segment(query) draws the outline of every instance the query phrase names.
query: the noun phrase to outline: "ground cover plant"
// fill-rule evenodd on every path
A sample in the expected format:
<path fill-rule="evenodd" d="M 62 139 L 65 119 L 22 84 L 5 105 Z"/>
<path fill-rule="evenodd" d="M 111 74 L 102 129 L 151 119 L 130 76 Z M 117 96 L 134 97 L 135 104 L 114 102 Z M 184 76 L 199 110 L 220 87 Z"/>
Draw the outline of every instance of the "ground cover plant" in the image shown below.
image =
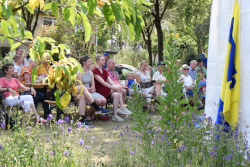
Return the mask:
<path fill-rule="evenodd" d="M 73 112 L 72 117 L 65 117 L 55 122 L 53 115 L 49 116 L 47 125 L 34 124 L 32 118 L 29 113 L 23 114 L 12 109 L 12 116 L 16 123 L 13 130 L 5 130 L 5 123 L 1 123 L 0 144 L 0 165 L 5 166 L 186 166 L 246 166 L 250 165 L 250 157 L 248 145 L 245 134 L 238 131 L 237 126 L 233 129 L 227 128 L 228 133 L 224 132 L 225 128 L 212 123 L 211 119 L 207 117 L 195 107 L 191 106 L 181 93 L 182 83 L 176 82 L 180 73 L 179 69 L 179 65 L 175 63 L 178 58 L 175 48 L 175 39 L 179 36 L 171 31 L 166 38 L 168 45 L 165 49 L 166 63 L 170 69 L 164 74 L 169 82 L 165 83 L 168 93 L 168 97 L 158 98 L 157 113 L 151 113 L 143 110 L 144 100 L 134 85 L 135 95 L 129 102 L 128 107 L 134 114 L 124 122 L 117 124 L 113 122 L 96 122 L 95 126 L 85 127 L 74 118 L 76 109 L 74 108 L 67 108 L 68 113 Z M 197 86 L 193 99 L 194 106 L 196 106 L 200 97 L 197 93 L 198 88 Z"/>

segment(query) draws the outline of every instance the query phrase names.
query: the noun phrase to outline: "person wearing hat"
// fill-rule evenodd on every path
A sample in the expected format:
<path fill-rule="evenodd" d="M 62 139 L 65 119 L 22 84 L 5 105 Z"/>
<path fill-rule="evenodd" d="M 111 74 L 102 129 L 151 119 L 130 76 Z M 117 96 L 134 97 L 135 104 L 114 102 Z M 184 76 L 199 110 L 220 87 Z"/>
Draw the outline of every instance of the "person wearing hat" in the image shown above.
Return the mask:
<path fill-rule="evenodd" d="M 200 59 L 198 59 L 198 66 L 196 68 L 197 71 L 201 69 L 202 69 L 204 73 L 204 77 L 206 78 L 207 74 L 206 68 L 203 66 L 204 62 L 204 60 Z"/>
<path fill-rule="evenodd" d="M 157 72 L 155 72 L 153 76 L 153 80 L 157 81 L 154 83 L 155 91 L 157 96 L 162 95 L 166 95 L 163 90 L 165 90 L 165 84 L 164 86 L 163 82 L 166 82 L 166 78 L 167 77 L 163 76 L 162 72 L 163 74 L 165 64 L 164 64 L 161 62 L 160 61 L 157 65 Z"/>
<path fill-rule="evenodd" d="M 107 69 L 107 61 L 109 60 L 109 56 L 110 56 L 108 53 L 104 53 L 105 63 L 105 65 L 101 68 Z"/>

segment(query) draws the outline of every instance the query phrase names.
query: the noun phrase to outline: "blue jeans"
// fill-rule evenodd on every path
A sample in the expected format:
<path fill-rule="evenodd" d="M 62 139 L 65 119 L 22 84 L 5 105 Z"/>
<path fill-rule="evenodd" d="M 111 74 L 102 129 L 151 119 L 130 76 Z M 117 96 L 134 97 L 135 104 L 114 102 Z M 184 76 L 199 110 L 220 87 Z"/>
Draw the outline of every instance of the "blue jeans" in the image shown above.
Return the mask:
<path fill-rule="evenodd" d="M 44 93 L 43 93 L 39 91 L 38 90 L 36 96 L 33 96 L 34 103 L 36 108 L 37 108 L 39 101 L 42 101 L 42 105 L 44 112 L 44 116 L 45 120 L 47 118 L 50 113 L 51 115 L 51 111 L 49 107 L 49 104 L 44 101 L 45 100 L 45 96 Z M 31 95 L 31 94 L 30 90 L 29 92 L 25 92 L 22 94 L 27 95 Z"/>

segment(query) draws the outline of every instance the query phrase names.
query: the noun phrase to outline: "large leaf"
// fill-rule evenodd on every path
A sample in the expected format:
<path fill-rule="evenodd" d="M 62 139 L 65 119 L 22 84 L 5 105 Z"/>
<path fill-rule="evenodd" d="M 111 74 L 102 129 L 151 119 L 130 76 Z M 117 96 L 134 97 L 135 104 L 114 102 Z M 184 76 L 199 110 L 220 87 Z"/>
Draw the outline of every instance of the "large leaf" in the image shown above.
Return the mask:
<path fill-rule="evenodd" d="M 115 16 L 117 22 L 119 23 L 122 18 L 122 11 L 120 5 L 112 1 L 111 0 L 111 4 L 112 10 Z"/>
<path fill-rule="evenodd" d="M 84 14 L 88 14 L 88 10 L 87 3 L 83 1 L 79 1 L 77 2 L 78 4 L 81 8 L 81 9 Z"/>
<path fill-rule="evenodd" d="M 6 0 L 4 5 L 2 5 L 3 15 L 6 19 L 10 18 L 10 17 L 12 14 L 12 10 L 11 6 L 6 3 L 9 1 Z"/>
<path fill-rule="evenodd" d="M 63 12 L 64 16 L 63 14 L 63 19 L 64 21 L 68 21 L 70 17 L 71 13 L 70 9 L 66 7 L 67 8 L 64 8 Z"/>
<path fill-rule="evenodd" d="M 21 45 L 23 43 L 18 42 L 14 43 L 11 47 L 11 51 L 15 49 Z"/>
<path fill-rule="evenodd" d="M 52 3 L 50 2 L 51 3 L 47 3 L 45 4 L 43 9 L 44 11 L 49 10 L 52 8 Z"/>
<path fill-rule="evenodd" d="M 34 10 L 36 6 L 37 7 L 39 4 L 40 0 L 29 0 L 29 4 L 30 8 Z"/>
<path fill-rule="evenodd" d="M 74 27 L 75 23 L 75 13 L 76 15 L 75 10 L 77 9 L 71 8 L 70 9 L 70 15 L 69 20 Z"/>
<path fill-rule="evenodd" d="M 62 107 L 63 108 L 67 107 L 71 99 L 71 95 L 67 92 L 64 92 L 64 93 L 60 99 L 60 103 Z"/>
<path fill-rule="evenodd" d="M 87 1 L 88 9 L 88 13 L 90 16 L 93 15 L 95 9 L 97 5 L 97 0 L 89 0 Z"/>
<path fill-rule="evenodd" d="M 129 26 L 129 38 L 132 42 L 135 38 L 135 34 L 134 27 L 132 23 L 130 23 Z"/>
<path fill-rule="evenodd" d="M 144 4 L 148 6 L 154 5 L 149 1 L 151 0 L 142 0 L 142 4 Z"/>
<path fill-rule="evenodd" d="M 111 6 L 107 5 L 107 4 L 106 2 L 103 8 L 103 10 L 104 16 L 110 26 L 113 24 L 114 18 L 115 17 L 113 12 L 112 11 Z"/>
<path fill-rule="evenodd" d="M 45 52 L 45 45 L 44 41 L 41 37 L 37 37 L 36 39 L 35 48 L 37 49 L 40 56 L 44 54 L 43 53 Z"/>
<path fill-rule="evenodd" d="M 32 85 L 33 85 L 36 79 L 37 71 L 37 66 L 38 65 L 34 66 L 32 70 L 31 77 Z"/>
<path fill-rule="evenodd" d="M 78 72 L 79 70 L 83 75 L 84 73 L 83 69 L 81 65 L 77 60 L 73 58 L 69 58 L 69 60 L 70 60 L 76 64 L 78 68 Z"/>
<path fill-rule="evenodd" d="M 58 9 L 57 2 L 55 1 L 53 1 L 51 5 L 51 14 L 56 14 Z"/>
<path fill-rule="evenodd" d="M 56 104 L 58 108 L 62 109 L 62 107 L 60 101 L 59 89 L 57 89 L 54 94 L 54 95 L 56 99 Z"/>
<path fill-rule="evenodd" d="M 9 36 L 8 23 L 7 21 L 3 20 L 1 20 L 1 29 L 3 33 L 4 37 L 5 37 Z"/>
<path fill-rule="evenodd" d="M 44 0 L 40 0 L 40 10 L 42 10 L 44 6 Z"/>
<path fill-rule="evenodd" d="M 24 38 L 31 39 L 33 39 L 32 33 L 29 31 L 25 30 L 24 33 Z"/>
<path fill-rule="evenodd" d="M 87 43 L 90 39 L 92 31 L 91 26 L 87 17 L 84 13 L 80 12 L 80 14 L 82 18 L 84 26 L 85 32 L 85 43 Z"/>

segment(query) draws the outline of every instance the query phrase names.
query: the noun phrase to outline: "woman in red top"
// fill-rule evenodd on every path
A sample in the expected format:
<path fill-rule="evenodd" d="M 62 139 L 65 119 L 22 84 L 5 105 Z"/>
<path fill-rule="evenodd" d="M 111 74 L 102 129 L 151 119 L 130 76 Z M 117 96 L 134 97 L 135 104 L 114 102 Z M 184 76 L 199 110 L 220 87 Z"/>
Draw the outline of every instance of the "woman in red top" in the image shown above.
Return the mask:
<path fill-rule="evenodd" d="M 105 60 L 104 56 L 100 55 L 99 54 L 96 58 L 97 68 L 94 69 L 93 72 L 95 78 L 95 82 L 96 92 L 101 93 L 99 94 L 103 95 L 107 100 L 110 96 L 113 100 L 113 105 L 114 115 L 112 119 L 114 121 L 123 121 L 123 119 L 118 116 L 117 113 L 122 114 L 128 115 L 132 113 L 125 107 L 124 107 L 122 99 L 122 88 L 119 84 L 115 84 L 111 79 L 109 76 L 108 72 L 103 68 L 102 68 L 105 64 Z M 120 103 L 120 107 L 118 110 L 118 106 Z"/>
<path fill-rule="evenodd" d="M 5 77 L 0 78 L 0 92 L 6 91 L 8 91 L 3 93 L 5 98 L 6 103 L 10 106 L 12 106 L 21 105 L 24 109 L 25 113 L 26 112 L 30 110 L 33 112 L 34 112 L 36 118 L 36 122 L 46 123 L 46 120 L 40 117 L 38 114 L 34 105 L 34 103 L 33 99 L 31 95 L 22 95 L 20 96 L 17 91 L 17 90 L 30 91 L 32 95 L 36 95 L 36 92 L 34 88 L 32 88 L 26 87 L 19 82 L 16 78 L 12 78 L 12 77 L 14 74 L 14 66 L 11 64 L 7 64 L 2 67 L 3 72 L 5 73 Z"/>

